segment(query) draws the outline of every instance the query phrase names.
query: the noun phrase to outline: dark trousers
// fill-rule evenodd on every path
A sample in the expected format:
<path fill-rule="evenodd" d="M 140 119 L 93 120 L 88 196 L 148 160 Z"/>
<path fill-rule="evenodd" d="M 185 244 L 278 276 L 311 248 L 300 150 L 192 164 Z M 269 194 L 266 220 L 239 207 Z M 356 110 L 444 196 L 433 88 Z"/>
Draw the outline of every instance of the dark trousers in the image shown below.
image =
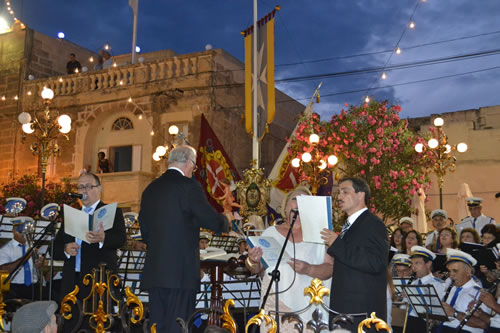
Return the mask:
<path fill-rule="evenodd" d="M 176 318 L 181 318 L 186 322 L 195 310 L 196 290 L 163 288 L 152 288 L 148 290 L 149 294 L 150 310 L 150 325 L 157 324 L 157 332 L 165 332 L 174 333 L 181 332 L 181 326 L 176 322 Z"/>

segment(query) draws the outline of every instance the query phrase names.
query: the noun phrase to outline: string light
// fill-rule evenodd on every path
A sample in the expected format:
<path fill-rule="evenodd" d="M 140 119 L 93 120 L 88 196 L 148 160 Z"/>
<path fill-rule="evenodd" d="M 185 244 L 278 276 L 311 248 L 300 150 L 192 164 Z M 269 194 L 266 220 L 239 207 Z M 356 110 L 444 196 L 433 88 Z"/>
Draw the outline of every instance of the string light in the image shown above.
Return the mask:
<path fill-rule="evenodd" d="M 131 103 L 132 101 L 132 97 L 129 97 L 128 102 Z"/>
<path fill-rule="evenodd" d="M 62 78 L 63 77 L 59 78 L 59 82 L 61 82 L 62 84 L 63 80 Z"/>
<path fill-rule="evenodd" d="M 142 114 L 139 114 L 138 119 L 140 120 L 144 119 L 143 118 Z"/>
<path fill-rule="evenodd" d="M 117 63 L 115 63 L 117 62 L 113 63 L 113 67 L 117 67 Z"/>
<path fill-rule="evenodd" d="M 94 60 L 93 56 L 92 55 L 89 59 L 89 62 L 93 62 Z"/>
<path fill-rule="evenodd" d="M 365 99 L 365 103 L 369 103 L 370 101 L 370 99 L 368 95 Z"/>
<path fill-rule="evenodd" d="M 63 32 L 59 32 L 57 35 L 59 39 L 64 39 L 65 38 L 65 34 Z"/>
<path fill-rule="evenodd" d="M 151 130 L 150 135 L 153 136 L 154 136 L 155 133 L 154 130 Z"/>
<path fill-rule="evenodd" d="M 125 84 L 124 83 L 123 80 L 120 80 L 119 83 L 121 85 Z"/>
<path fill-rule="evenodd" d="M 7 10 L 10 14 L 15 22 L 16 20 L 17 22 L 17 19 L 13 10 L 11 4 L 9 0 L 5 0 L 5 5 L 6 3 Z"/>
<path fill-rule="evenodd" d="M 5 95 L 4 97 L 3 95 L 1 99 L 3 100 L 1 101 L 3 101 L 7 100 L 6 99 Z"/>
<path fill-rule="evenodd" d="M 388 77 L 387 76 L 385 72 L 383 72 L 381 76 L 381 79 L 384 80 Z"/>
<path fill-rule="evenodd" d="M 104 46 L 104 50 L 109 51 L 111 48 L 109 44 L 107 42 Z"/>
<path fill-rule="evenodd" d="M 400 53 L 401 55 L 401 49 L 398 47 L 395 52 L 395 53 L 399 55 Z"/>
<path fill-rule="evenodd" d="M 27 94 L 29 96 L 33 95 L 32 94 L 31 91 L 28 91 Z"/>
<path fill-rule="evenodd" d="M 409 27 L 410 29 L 414 29 L 415 28 L 415 24 L 413 21 L 409 23 Z"/>
<path fill-rule="evenodd" d="M 18 101 L 17 100 L 19 99 L 17 95 L 14 97 L 14 100 Z"/>

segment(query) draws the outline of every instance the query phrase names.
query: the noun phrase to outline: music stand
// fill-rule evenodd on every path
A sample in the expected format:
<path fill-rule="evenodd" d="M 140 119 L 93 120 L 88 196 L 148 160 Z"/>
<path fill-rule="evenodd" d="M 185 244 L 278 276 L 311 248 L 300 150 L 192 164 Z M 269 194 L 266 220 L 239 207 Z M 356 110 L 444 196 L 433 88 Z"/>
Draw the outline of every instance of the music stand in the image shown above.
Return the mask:
<path fill-rule="evenodd" d="M 419 318 L 425 321 L 426 325 L 426 333 L 429 333 L 429 319 L 436 320 L 441 322 L 449 320 L 447 314 L 442 306 L 441 301 L 433 285 L 429 284 L 423 285 L 406 285 L 402 286 L 404 292 L 406 293 L 408 302 L 413 310 L 415 311 Z"/>

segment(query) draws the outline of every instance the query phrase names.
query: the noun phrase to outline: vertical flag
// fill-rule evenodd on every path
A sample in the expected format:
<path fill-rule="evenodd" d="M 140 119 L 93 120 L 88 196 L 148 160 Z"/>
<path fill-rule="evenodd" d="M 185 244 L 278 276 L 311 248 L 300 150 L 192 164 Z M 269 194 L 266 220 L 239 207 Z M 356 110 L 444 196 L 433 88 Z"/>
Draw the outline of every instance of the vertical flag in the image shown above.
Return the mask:
<path fill-rule="evenodd" d="M 233 184 L 241 179 L 237 171 L 216 135 L 203 114 L 201 117 L 200 139 L 196 163 L 198 168 L 195 176 L 202 185 L 207 194 L 207 198 L 211 205 L 219 211 L 222 211 L 222 207 L 215 199 L 224 196 L 224 189 L 221 182 L 224 178 L 231 184 Z"/>
<path fill-rule="evenodd" d="M 274 20 L 276 11 L 281 8 L 277 7 L 257 22 L 258 29 L 257 44 L 257 72 L 253 67 L 253 39 L 255 36 L 253 25 L 245 30 L 241 33 L 244 37 L 245 59 L 245 128 L 248 134 L 253 133 L 252 122 L 252 91 L 256 88 L 252 86 L 252 74 L 257 73 L 258 86 L 257 95 L 258 105 L 257 107 L 259 115 L 257 133 L 259 138 L 262 138 L 268 130 L 268 126 L 273 122 L 275 114 L 275 94 L 274 73 L 275 69 L 274 58 Z"/>

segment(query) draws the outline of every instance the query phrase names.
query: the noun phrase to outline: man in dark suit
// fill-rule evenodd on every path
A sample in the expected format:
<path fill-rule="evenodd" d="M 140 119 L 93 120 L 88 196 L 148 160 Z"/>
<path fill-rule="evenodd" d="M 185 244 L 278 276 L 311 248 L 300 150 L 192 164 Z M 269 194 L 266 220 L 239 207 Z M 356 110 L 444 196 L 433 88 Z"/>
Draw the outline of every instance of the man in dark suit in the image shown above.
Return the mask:
<path fill-rule="evenodd" d="M 69 235 L 64 232 L 64 220 L 56 236 L 54 254 L 54 258 L 58 260 L 64 260 L 63 273 L 61 291 L 61 298 L 73 290 L 75 285 L 79 285 L 80 291 L 77 297 L 82 298 L 87 296 L 90 289 L 86 290 L 82 290 L 82 280 L 85 274 L 89 273 L 101 263 L 106 263 L 106 268 L 116 273 L 117 271 L 117 249 L 124 245 L 126 238 L 126 231 L 122 212 L 120 208 L 117 208 L 112 229 L 104 231 L 101 224 L 97 232 L 91 231 L 86 234 L 86 242 Z M 83 195 L 82 202 L 82 210 L 89 214 L 93 214 L 95 210 L 105 205 L 100 199 L 102 188 L 99 178 L 95 174 L 88 173 L 82 175 L 78 181 L 78 192 Z"/>
<path fill-rule="evenodd" d="M 386 228 L 380 220 L 367 209 L 370 196 L 370 190 L 368 185 L 364 180 L 357 178 L 344 178 L 339 184 L 338 205 L 348 215 L 348 219 L 344 225 L 340 235 L 327 229 L 323 229 L 322 237 L 328 247 L 327 253 L 335 258 L 332 281 L 330 305 L 332 309 L 341 313 L 354 314 L 364 313 L 363 315 L 354 317 L 354 325 L 345 325 L 345 328 L 355 332 L 359 323 L 365 318 L 364 314 L 370 316 L 371 312 L 375 312 L 377 317 L 386 320 L 387 261 L 388 255 L 388 240 Z"/>
<path fill-rule="evenodd" d="M 209 204 L 200 184 L 195 180 L 191 178 L 196 166 L 196 150 L 189 146 L 178 146 L 170 152 L 168 159 L 168 170 L 145 189 L 142 196 L 139 218 L 141 233 L 148 250 L 146 256 L 141 283 L 141 289 L 149 291 L 150 317 L 151 324 L 156 323 L 158 332 L 181 332 L 180 327 L 175 320 L 178 316 L 186 321 L 195 309 L 196 293 L 200 285 L 199 240 L 200 227 L 218 232 L 228 231 L 228 221 L 223 215 L 216 212 Z"/>

